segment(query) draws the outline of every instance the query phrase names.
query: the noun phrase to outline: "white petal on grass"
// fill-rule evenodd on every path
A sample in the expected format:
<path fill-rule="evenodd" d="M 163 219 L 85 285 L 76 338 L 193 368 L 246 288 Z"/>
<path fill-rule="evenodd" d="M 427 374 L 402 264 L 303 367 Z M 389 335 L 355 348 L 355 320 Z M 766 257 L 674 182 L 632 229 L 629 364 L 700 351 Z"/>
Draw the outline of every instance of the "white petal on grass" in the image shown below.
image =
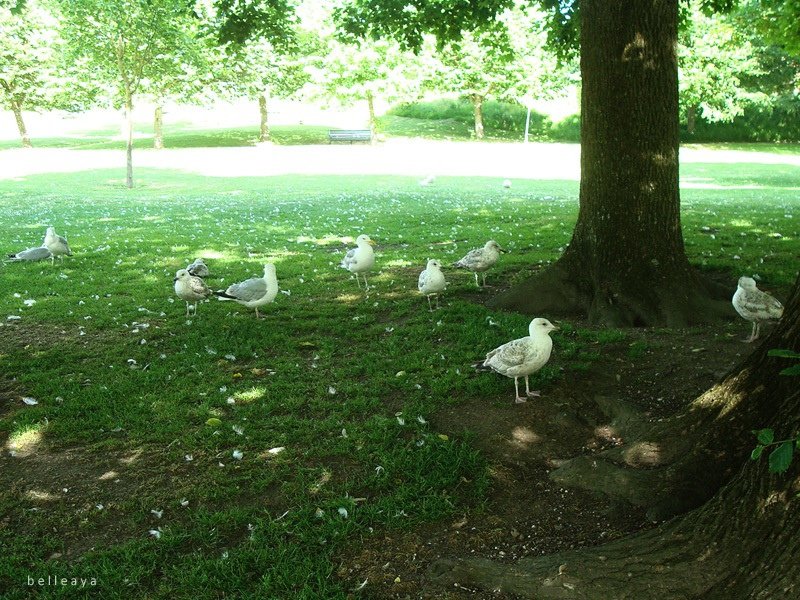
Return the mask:
<path fill-rule="evenodd" d="M 162 534 L 161 531 L 154 529 L 152 529 L 148 531 L 149 535 L 159 540 Z"/>
<path fill-rule="evenodd" d="M 268 454 L 276 455 L 284 451 L 286 447 L 275 447 L 268 450 Z"/>
<path fill-rule="evenodd" d="M 243 435 L 243 429 L 241 426 L 235 425 L 233 426 L 232 427 L 233 431 L 239 435 Z"/>
<path fill-rule="evenodd" d="M 339 507 L 338 509 L 338 513 L 344 518 L 348 518 L 349 514 L 346 508 L 342 507 Z"/>
<path fill-rule="evenodd" d="M 161 510 L 151 509 L 151 514 L 152 514 L 158 518 L 160 519 L 161 518 L 163 514 L 163 510 Z"/>
<path fill-rule="evenodd" d="M 23 397 L 22 400 L 25 404 L 31 406 L 39 404 L 37 400 L 31 397 Z"/>
<path fill-rule="evenodd" d="M 239 450 L 234 450 L 232 453 L 232 457 L 237 460 L 241 460 L 243 457 L 243 453 Z"/>

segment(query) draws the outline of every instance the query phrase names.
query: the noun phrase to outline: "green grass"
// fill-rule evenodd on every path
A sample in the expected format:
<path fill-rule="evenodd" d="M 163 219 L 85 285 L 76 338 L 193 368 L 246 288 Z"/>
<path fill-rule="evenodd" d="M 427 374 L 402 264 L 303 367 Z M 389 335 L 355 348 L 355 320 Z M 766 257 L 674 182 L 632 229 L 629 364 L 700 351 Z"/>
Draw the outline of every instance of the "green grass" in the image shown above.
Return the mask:
<path fill-rule="evenodd" d="M 0 251 L 9 252 L 40 243 L 47 224 L 68 236 L 75 255 L 55 264 L 7 264 L 0 267 L 0 371 L 20 395 L 37 398 L 38 406 L 0 405 L 0 443 L 26 440 L 57 450 L 80 448 L 83 463 L 65 493 L 51 485 L 56 500 L 35 499 L 17 490 L 0 490 L 0 513 L 11 524 L 0 528 L 0 587 L 8 599 L 29 598 L 26 576 L 96 577 L 103 598 L 345 598 L 350 591 L 334 576 L 342 553 L 373 531 L 403 530 L 483 505 L 488 483 L 486 464 L 467 433 L 445 436 L 432 424 L 439 409 L 478 398 L 492 411 L 512 411 L 510 381 L 469 372 L 468 365 L 489 348 L 526 332 L 527 316 L 489 311 L 477 302 L 471 275 L 449 271 L 443 310 L 431 314 L 414 286 L 427 258 L 438 257 L 447 265 L 491 236 L 510 251 L 488 278 L 512 283 L 559 256 L 577 217 L 577 182 L 516 180 L 512 191 L 499 189 L 494 179 L 440 177 L 432 187 L 420 188 L 415 177 L 335 177 L 205 178 L 174 171 L 139 169 L 134 191 L 118 186 L 119 173 L 100 170 L 0 180 Z M 774 289 L 787 289 L 796 275 L 800 233 L 797 196 L 798 169 L 781 164 L 685 164 L 685 187 L 683 219 L 687 249 L 693 263 L 731 274 L 757 273 Z M 261 273 L 263 262 L 274 261 L 283 291 L 260 322 L 243 307 L 215 301 L 201 304 L 191 320 L 171 289 L 173 273 L 197 256 L 207 256 L 215 288 Z M 582 329 L 565 322 L 554 337 L 559 361 L 538 373 L 532 385 L 545 388 L 599 360 L 602 345 L 625 341 L 625 332 Z M 366 298 L 338 264 L 349 240 L 364 231 L 377 241 L 379 271 L 369 278 L 374 288 Z M 97 480 L 110 468 L 101 461 L 133 452 L 136 458 L 122 474 L 119 493 Z M 39 597 L 83 597 L 74 588 L 39 589 Z M 47 558 L 80 547 L 81 561 Z M 235 448 L 245 453 L 241 462 L 231 458 Z M 160 527 L 160 540 L 146 533 Z"/>

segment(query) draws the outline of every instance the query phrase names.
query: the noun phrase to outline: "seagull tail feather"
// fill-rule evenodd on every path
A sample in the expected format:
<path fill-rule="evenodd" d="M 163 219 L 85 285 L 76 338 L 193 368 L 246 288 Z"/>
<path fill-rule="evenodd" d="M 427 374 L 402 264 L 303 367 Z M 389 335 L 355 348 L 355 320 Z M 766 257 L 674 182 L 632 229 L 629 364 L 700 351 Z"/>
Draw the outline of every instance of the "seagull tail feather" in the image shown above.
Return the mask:
<path fill-rule="evenodd" d="M 217 290 L 219 291 L 214 291 L 213 294 L 216 295 L 219 299 L 224 300 L 233 300 L 237 299 L 233 296 L 226 293 L 228 292 L 221 290 Z"/>

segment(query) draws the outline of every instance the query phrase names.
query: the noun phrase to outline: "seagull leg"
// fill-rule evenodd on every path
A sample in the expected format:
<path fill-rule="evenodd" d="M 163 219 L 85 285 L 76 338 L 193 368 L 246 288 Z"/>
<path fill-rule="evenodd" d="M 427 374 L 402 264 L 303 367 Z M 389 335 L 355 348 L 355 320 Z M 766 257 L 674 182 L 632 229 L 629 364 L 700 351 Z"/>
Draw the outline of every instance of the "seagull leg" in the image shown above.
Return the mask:
<path fill-rule="evenodd" d="M 428 302 L 429 306 L 429 312 L 433 312 L 433 309 L 431 304 L 430 295 L 426 295 L 426 298 Z"/>
<path fill-rule="evenodd" d="M 478 280 L 478 273 L 476 272 L 474 272 L 475 279 L 476 285 L 479 289 L 481 287 Z"/>
<path fill-rule="evenodd" d="M 364 280 L 364 287 L 365 293 L 368 289 L 367 277 L 365 273 L 363 274 Z"/>
<path fill-rule="evenodd" d="M 439 296 L 437 293 L 435 297 L 436 301 L 436 309 L 438 310 L 440 308 L 439 301 Z"/>
<path fill-rule="evenodd" d="M 485 272 L 482 272 L 482 286 L 480 287 L 486 287 L 485 279 L 486 275 Z"/>
<path fill-rule="evenodd" d="M 754 320 L 750 335 L 747 339 L 743 340 L 744 342 L 749 343 L 753 342 L 758 336 L 758 329 L 759 331 L 758 322 Z"/>
<path fill-rule="evenodd" d="M 186 316 L 189 317 L 189 306 L 190 306 L 188 301 L 186 301 Z"/>
<path fill-rule="evenodd" d="M 529 377 L 527 374 L 525 377 L 526 391 L 526 395 L 529 397 L 540 397 L 540 393 L 538 390 L 532 391 L 529 388 Z"/>
<path fill-rule="evenodd" d="M 520 396 L 519 392 L 518 383 L 518 377 L 514 377 L 515 389 L 516 394 L 515 401 L 516 404 L 522 403 L 526 403 L 526 399 Z"/>

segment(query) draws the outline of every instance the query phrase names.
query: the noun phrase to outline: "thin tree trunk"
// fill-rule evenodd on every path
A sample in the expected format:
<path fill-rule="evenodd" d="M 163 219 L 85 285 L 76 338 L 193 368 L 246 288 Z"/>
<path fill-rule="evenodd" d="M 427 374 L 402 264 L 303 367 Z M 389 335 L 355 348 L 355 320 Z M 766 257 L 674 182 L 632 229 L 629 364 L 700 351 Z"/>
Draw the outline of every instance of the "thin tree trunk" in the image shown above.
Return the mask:
<path fill-rule="evenodd" d="M 159 104 L 155 107 L 154 116 L 154 149 L 164 149 L 163 121 L 163 108 L 161 104 Z"/>
<path fill-rule="evenodd" d="M 375 112 L 374 99 L 373 93 L 369 89 L 366 93 L 366 98 L 368 106 L 369 122 L 369 127 L 371 134 L 371 143 L 376 145 L 377 141 L 377 120 Z"/>
<path fill-rule="evenodd" d="M 133 188 L 133 164 L 132 160 L 133 140 L 133 104 L 131 96 L 129 94 L 125 100 L 126 135 L 126 187 Z"/>
<path fill-rule="evenodd" d="M 21 140 L 22 148 L 32 148 L 31 140 L 24 121 L 21 104 L 16 100 L 12 99 L 11 107 L 15 118 Z"/>
<path fill-rule="evenodd" d="M 578 219 L 570 245 L 556 264 L 497 298 L 493 305 L 539 315 L 586 313 L 591 321 L 612 326 L 653 325 L 683 326 L 734 315 L 725 290 L 714 289 L 690 267 L 682 240 L 678 178 L 677 2 L 673 0 L 622 0 L 610 4 L 596 0 L 581 2 L 581 132 L 582 138 L 580 204 Z"/>
<path fill-rule="evenodd" d="M 271 138 L 268 117 L 268 93 L 265 92 L 258 97 L 260 117 L 260 131 L 259 142 L 268 142 Z"/>
<path fill-rule="evenodd" d="M 673 426 L 672 436 L 657 441 L 645 436 L 652 458 L 662 453 L 675 454 L 670 445 L 685 437 L 683 446 L 704 448 L 693 456 L 697 478 L 706 477 L 718 481 L 717 469 L 731 473 L 713 498 L 700 507 L 651 530 L 590 549 L 581 549 L 541 558 L 523 560 L 511 565 L 479 559 L 437 562 L 430 572 L 437 584 L 471 586 L 533 598 L 658 600 L 669 598 L 713 600 L 791 598 L 800 597 L 800 571 L 795 567 L 800 559 L 800 497 L 797 492 L 800 481 L 800 462 L 796 457 L 786 474 L 769 474 L 765 458 L 753 463 L 748 456 L 756 441 L 749 431 L 771 426 L 783 438 L 800 431 L 800 390 L 796 378 L 777 374 L 791 362 L 766 354 L 771 347 L 800 351 L 800 281 L 798 277 L 783 318 L 769 337 L 720 384 L 695 400 L 683 418 L 705 425 L 696 429 Z M 608 476 L 608 489 L 627 488 L 632 480 L 629 465 L 623 465 Z M 697 411 L 707 413 L 698 419 Z"/>
<path fill-rule="evenodd" d="M 482 110 L 484 99 L 483 95 L 473 94 L 470 97 L 473 107 L 474 123 L 474 130 L 476 139 L 484 139 L 484 133 L 483 114 Z"/>
<path fill-rule="evenodd" d="M 691 135 L 695 134 L 696 126 L 696 107 L 694 105 L 687 107 L 687 133 Z"/>

